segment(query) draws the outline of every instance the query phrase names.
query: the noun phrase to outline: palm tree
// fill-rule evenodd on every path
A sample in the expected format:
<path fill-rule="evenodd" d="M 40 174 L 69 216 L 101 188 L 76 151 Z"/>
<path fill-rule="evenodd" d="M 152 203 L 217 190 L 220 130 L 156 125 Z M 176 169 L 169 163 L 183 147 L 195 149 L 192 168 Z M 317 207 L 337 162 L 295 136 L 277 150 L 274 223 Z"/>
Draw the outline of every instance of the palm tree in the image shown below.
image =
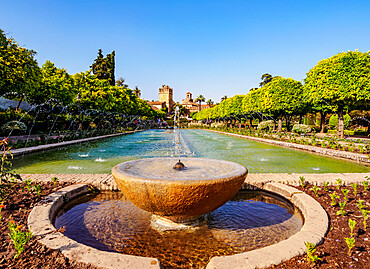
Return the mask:
<path fill-rule="evenodd" d="M 208 106 L 209 104 L 210 108 L 214 103 L 215 102 L 211 99 L 208 99 L 206 103 L 207 103 Z"/>
<path fill-rule="evenodd" d="M 125 83 L 125 79 L 121 77 L 116 81 L 116 86 L 124 86 L 125 85 L 124 81 Z"/>
<path fill-rule="evenodd" d="M 141 94 L 141 90 L 136 86 L 135 87 L 134 91 L 133 91 L 135 95 L 139 98 L 140 98 Z"/>
<path fill-rule="evenodd" d="M 201 109 L 201 103 L 204 102 L 205 102 L 205 97 L 203 95 L 199 95 L 195 100 L 195 102 L 198 102 L 200 107 L 200 111 Z"/>
<path fill-rule="evenodd" d="M 224 95 L 221 99 L 221 102 L 227 99 L 228 98 L 226 94 L 225 97 Z"/>

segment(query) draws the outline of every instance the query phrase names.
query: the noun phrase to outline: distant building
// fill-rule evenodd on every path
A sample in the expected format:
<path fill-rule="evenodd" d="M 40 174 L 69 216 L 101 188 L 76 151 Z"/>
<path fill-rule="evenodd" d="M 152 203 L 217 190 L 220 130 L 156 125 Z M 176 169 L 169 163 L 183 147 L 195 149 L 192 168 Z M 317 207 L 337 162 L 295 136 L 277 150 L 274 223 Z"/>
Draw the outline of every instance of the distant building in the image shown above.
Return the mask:
<path fill-rule="evenodd" d="M 193 112 L 199 112 L 201 110 L 201 106 L 197 103 L 193 101 L 192 95 L 189 91 L 187 94 L 186 92 L 186 99 L 183 99 L 181 105 L 186 108 L 187 114 L 187 116 L 191 116 L 189 115 Z"/>
<path fill-rule="evenodd" d="M 157 110 L 161 110 L 161 109 L 166 107 L 165 102 L 154 101 L 152 102 L 148 102 L 148 104 L 153 108 L 151 109 Z"/>
<path fill-rule="evenodd" d="M 172 112 L 175 103 L 173 100 L 173 89 L 166 85 L 162 85 L 162 88 L 159 88 L 159 101 L 153 102 L 148 102 L 149 105 L 155 110 L 159 110 L 162 108 L 163 108 L 167 107 L 168 111 L 168 113 Z"/>
<path fill-rule="evenodd" d="M 149 105 L 155 110 L 160 110 L 167 107 L 168 111 L 168 113 L 172 112 L 175 105 L 175 103 L 173 100 L 173 89 L 168 86 L 164 85 L 162 85 L 162 86 L 159 90 L 159 101 L 148 102 Z M 192 112 L 198 112 L 204 109 L 210 108 L 210 106 L 206 104 L 201 105 L 193 100 L 192 95 L 189 91 L 186 95 L 186 99 L 183 99 L 181 104 L 186 110 L 186 116 L 188 116 L 189 117 Z"/>

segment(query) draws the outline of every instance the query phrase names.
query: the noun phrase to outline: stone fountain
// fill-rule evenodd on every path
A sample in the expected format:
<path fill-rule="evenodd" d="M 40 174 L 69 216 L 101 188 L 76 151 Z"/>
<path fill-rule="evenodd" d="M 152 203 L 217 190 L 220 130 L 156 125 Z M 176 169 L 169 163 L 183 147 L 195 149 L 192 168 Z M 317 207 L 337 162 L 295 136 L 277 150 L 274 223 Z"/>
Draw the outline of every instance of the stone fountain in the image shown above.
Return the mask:
<path fill-rule="evenodd" d="M 234 162 L 220 160 L 200 158 L 182 158 L 182 162 L 186 165 L 183 169 L 174 169 L 174 164 L 179 160 L 174 158 L 150 158 L 134 160 L 122 163 L 116 166 L 112 170 L 112 174 L 121 192 L 136 206 L 153 214 L 152 219 L 152 225 L 157 228 L 164 230 L 185 229 L 183 228 L 195 227 L 203 220 L 205 215 L 221 206 L 231 199 L 238 192 L 246 177 L 248 172 L 246 168 Z"/>

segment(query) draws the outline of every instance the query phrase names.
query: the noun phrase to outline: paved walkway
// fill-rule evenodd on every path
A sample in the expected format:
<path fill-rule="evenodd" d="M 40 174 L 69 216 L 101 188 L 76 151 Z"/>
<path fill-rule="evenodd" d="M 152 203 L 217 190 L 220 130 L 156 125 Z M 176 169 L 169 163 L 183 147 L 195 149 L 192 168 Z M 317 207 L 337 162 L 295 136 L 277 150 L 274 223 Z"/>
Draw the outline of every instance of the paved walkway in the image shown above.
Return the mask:
<path fill-rule="evenodd" d="M 324 182 L 329 182 L 329 185 L 335 185 L 336 179 L 340 178 L 343 182 L 343 184 L 348 185 L 352 183 L 361 183 L 368 177 L 370 181 L 370 173 L 337 173 L 315 174 L 294 173 L 290 174 L 286 173 L 261 173 L 259 174 L 248 174 L 245 183 L 255 186 L 260 187 L 268 182 L 278 182 L 298 186 L 300 183 L 299 177 L 304 176 L 306 181 L 318 185 L 323 185 Z M 82 183 L 89 184 L 101 190 L 119 190 L 111 174 L 21 174 L 22 179 L 31 179 L 42 182 L 49 181 L 54 177 L 56 177 L 62 182 Z"/>

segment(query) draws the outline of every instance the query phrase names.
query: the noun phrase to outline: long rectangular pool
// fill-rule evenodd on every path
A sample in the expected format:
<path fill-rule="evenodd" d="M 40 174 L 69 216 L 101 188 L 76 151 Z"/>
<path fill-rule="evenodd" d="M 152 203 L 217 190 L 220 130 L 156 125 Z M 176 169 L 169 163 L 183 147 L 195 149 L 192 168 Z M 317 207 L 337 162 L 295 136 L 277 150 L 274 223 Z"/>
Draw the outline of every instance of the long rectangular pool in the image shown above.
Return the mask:
<path fill-rule="evenodd" d="M 267 144 L 195 129 L 180 129 L 180 135 L 181 139 L 180 150 L 176 150 L 175 131 L 169 130 L 150 130 L 129 135 L 122 136 L 60 148 L 18 157 L 13 160 L 13 167 L 16 173 L 49 173 L 80 174 L 110 173 L 113 166 L 126 161 L 141 158 L 182 156 L 211 158 L 232 161 L 236 162 L 248 168 L 249 173 L 370 173 L 370 167 L 344 160 L 327 157 L 306 152 Z"/>

